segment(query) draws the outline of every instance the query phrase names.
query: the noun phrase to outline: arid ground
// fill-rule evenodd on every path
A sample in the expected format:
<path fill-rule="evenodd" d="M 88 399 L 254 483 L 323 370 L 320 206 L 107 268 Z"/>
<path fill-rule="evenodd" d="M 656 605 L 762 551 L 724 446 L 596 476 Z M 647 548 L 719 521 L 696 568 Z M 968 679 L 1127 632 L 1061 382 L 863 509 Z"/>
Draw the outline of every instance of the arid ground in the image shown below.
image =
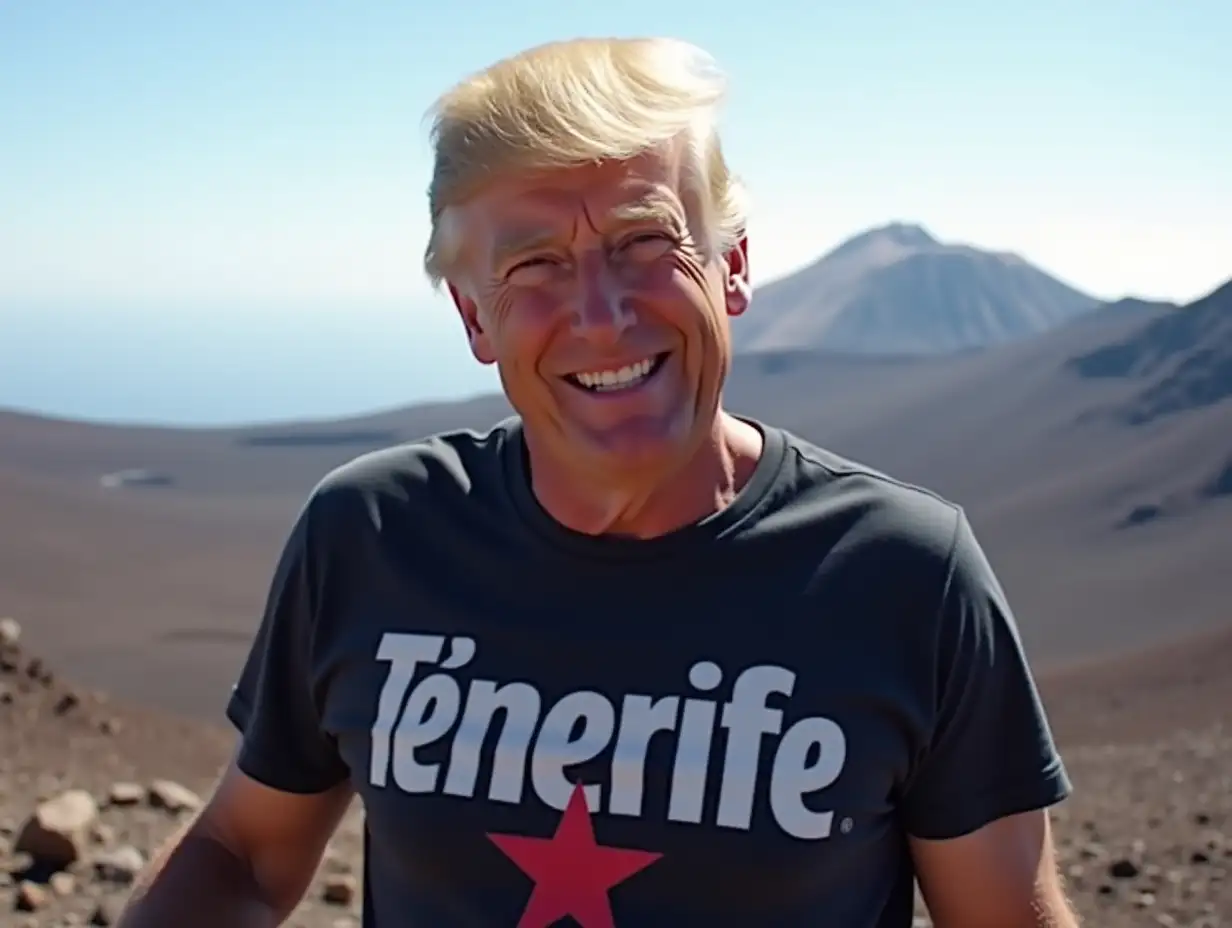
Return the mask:
<path fill-rule="evenodd" d="M 1232 630 L 1224 630 L 1109 662 L 1043 675 L 1044 693 L 1076 785 L 1075 797 L 1054 812 L 1069 890 L 1089 926 L 1222 926 L 1232 922 L 1232 718 Z M 33 656 L 9 647 L 0 674 L 0 925 L 33 926 L 104 925 L 116 916 L 134 872 L 192 810 L 192 797 L 181 797 L 175 786 L 204 796 L 232 746 L 232 735 L 224 726 L 112 701 L 30 668 Z M 356 808 L 337 835 L 315 882 L 290 924 L 318 928 L 358 924 L 357 884 L 362 817 Z M 52 843 L 72 857 L 55 876 L 30 854 L 13 851 L 38 802 L 85 790 L 98 806 L 80 818 L 81 833 Z"/>

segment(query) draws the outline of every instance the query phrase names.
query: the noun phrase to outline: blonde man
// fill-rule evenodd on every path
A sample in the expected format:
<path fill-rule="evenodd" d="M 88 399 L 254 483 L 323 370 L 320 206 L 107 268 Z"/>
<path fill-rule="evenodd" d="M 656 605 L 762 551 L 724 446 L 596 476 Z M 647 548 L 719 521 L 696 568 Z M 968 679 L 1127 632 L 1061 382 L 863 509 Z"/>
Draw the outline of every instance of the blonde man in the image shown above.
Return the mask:
<path fill-rule="evenodd" d="M 436 113 L 427 274 L 452 296 L 478 361 L 496 365 L 517 416 L 485 433 L 451 432 L 363 457 L 329 475 L 308 500 L 285 548 L 258 636 L 227 710 L 242 734 L 236 757 L 200 816 L 143 879 L 121 924 L 126 928 L 273 927 L 296 907 L 350 798 L 365 805 L 365 928 L 753 926 L 908 928 L 916 878 L 938 928 L 1075 926 L 1058 881 L 1046 809 L 1070 792 L 1003 592 L 959 508 L 765 424 L 724 412 L 721 393 L 731 360 L 729 321 L 751 303 L 743 191 L 724 160 L 715 126 L 724 80 L 703 52 L 675 40 L 584 40 L 533 48 L 468 79 L 441 98 Z"/>

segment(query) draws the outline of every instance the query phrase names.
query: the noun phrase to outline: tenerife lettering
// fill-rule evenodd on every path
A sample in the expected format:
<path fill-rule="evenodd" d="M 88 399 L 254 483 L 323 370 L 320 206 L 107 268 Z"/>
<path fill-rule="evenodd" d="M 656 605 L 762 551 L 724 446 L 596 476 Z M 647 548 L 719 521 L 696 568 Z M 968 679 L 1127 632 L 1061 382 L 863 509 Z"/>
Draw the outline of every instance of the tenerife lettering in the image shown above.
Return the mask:
<path fill-rule="evenodd" d="M 775 822 L 788 834 L 807 841 L 829 837 L 834 812 L 817 810 L 805 799 L 835 783 L 847 759 L 845 734 L 835 722 L 825 717 L 801 718 L 784 730 L 784 712 L 767 704 L 773 694 L 790 698 L 797 677 L 790 669 L 771 665 L 748 666 L 733 679 L 727 701 L 693 695 L 713 693 L 724 684 L 724 671 L 715 663 L 700 660 L 687 671 L 690 696 L 625 694 L 618 704 L 599 692 L 579 689 L 546 706 L 540 691 L 529 683 L 472 679 L 467 685 L 454 674 L 474 660 L 478 648 L 473 638 L 388 632 L 381 641 L 376 658 L 389 665 L 372 730 L 370 781 L 377 788 L 392 786 L 407 793 L 476 797 L 485 747 L 491 763 L 485 798 L 500 803 L 521 803 L 529 787 L 544 804 L 564 811 L 574 786 L 565 774 L 571 767 L 606 756 L 610 763 L 610 778 L 584 787 L 590 811 L 634 817 L 643 815 L 648 754 L 655 735 L 674 738 L 666 816 L 672 822 L 702 824 L 711 774 L 718 790 L 713 824 L 726 828 L 750 829 L 766 737 L 776 738 L 766 797 Z M 725 730 L 726 746 L 712 771 L 712 756 L 717 730 Z"/>

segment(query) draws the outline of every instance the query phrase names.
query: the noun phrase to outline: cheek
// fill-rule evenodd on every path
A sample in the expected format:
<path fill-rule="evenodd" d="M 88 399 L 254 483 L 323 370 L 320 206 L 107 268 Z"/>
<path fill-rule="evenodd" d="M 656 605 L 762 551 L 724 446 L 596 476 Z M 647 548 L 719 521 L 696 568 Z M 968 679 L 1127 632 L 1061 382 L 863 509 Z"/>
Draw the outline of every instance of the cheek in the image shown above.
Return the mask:
<path fill-rule="evenodd" d="M 672 254 L 650 264 L 625 271 L 621 276 L 625 297 L 634 300 L 644 300 L 660 308 L 660 312 L 668 314 L 672 323 L 688 333 L 705 324 L 703 317 L 713 314 L 714 307 L 704 269 L 687 255 Z"/>
<path fill-rule="evenodd" d="M 532 292 L 504 293 L 492 302 L 490 314 L 490 336 L 498 362 L 503 371 L 520 379 L 525 379 L 535 374 L 540 359 L 546 351 L 552 335 L 554 323 L 553 301 L 545 295 Z"/>
<path fill-rule="evenodd" d="M 716 284 L 714 272 L 709 272 L 704 264 L 687 256 L 680 256 L 674 260 L 672 270 L 678 311 L 689 319 L 680 326 L 688 333 L 685 348 L 685 364 L 688 375 L 698 391 L 696 399 L 699 409 L 715 405 L 730 363 L 726 325 L 726 313 L 720 286 Z"/>
<path fill-rule="evenodd" d="M 724 311 L 722 302 L 705 267 L 688 256 L 679 256 L 672 261 L 670 267 L 670 286 L 673 292 L 673 302 L 680 314 L 688 316 L 686 328 L 699 332 L 705 340 L 709 341 L 720 334 Z"/>

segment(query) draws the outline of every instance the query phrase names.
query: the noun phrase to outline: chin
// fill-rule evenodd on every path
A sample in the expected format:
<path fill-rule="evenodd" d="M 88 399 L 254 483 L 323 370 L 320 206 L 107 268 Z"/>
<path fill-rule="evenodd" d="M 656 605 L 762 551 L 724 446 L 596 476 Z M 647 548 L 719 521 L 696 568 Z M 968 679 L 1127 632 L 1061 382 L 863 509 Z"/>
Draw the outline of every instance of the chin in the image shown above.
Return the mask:
<path fill-rule="evenodd" d="M 635 421 L 597 431 L 580 430 L 569 436 L 569 443 L 575 445 L 579 456 L 589 460 L 606 472 L 636 472 L 673 467 L 691 453 L 695 445 L 691 430 L 642 421 Z"/>

